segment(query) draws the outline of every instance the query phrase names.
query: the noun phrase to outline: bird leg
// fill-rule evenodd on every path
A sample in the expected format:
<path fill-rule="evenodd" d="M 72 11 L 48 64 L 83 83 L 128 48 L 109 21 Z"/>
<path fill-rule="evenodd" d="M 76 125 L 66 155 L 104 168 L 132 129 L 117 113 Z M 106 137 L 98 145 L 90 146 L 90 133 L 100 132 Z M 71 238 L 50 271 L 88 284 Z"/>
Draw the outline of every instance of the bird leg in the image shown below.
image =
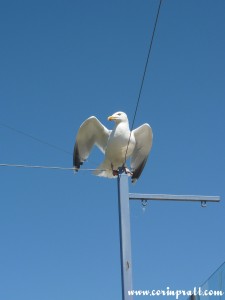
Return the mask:
<path fill-rule="evenodd" d="M 128 169 L 130 168 L 127 168 L 124 164 L 121 169 L 122 169 L 123 173 L 124 171 L 126 175 L 127 173 L 128 176 L 132 176 L 134 174 Z M 111 167 L 113 176 L 118 176 L 119 174 L 119 170 L 115 170 L 113 169 L 113 165 L 111 162 Z"/>
<path fill-rule="evenodd" d="M 114 170 L 113 167 L 112 163 L 111 162 L 111 167 L 113 176 L 118 176 L 119 173 L 118 170 Z"/>
<path fill-rule="evenodd" d="M 113 176 L 118 176 L 119 173 L 118 170 L 113 170 Z"/>
<path fill-rule="evenodd" d="M 128 169 L 125 165 L 124 168 L 125 174 L 129 175 L 127 176 L 132 176 L 133 174 L 129 169 L 129 167 Z"/>
<path fill-rule="evenodd" d="M 123 172 L 129 176 L 132 176 L 134 174 L 128 169 L 130 168 L 127 168 L 125 164 L 124 164 L 121 169 L 122 169 Z"/>

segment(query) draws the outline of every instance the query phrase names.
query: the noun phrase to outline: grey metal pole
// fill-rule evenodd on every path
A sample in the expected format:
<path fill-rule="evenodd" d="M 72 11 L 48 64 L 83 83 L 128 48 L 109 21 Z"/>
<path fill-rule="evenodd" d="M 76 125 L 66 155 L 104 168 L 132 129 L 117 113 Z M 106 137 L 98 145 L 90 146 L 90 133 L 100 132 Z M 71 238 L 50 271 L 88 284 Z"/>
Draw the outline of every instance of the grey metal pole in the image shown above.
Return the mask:
<path fill-rule="evenodd" d="M 126 174 L 122 174 L 122 170 L 120 170 L 118 177 L 118 197 L 119 219 L 120 243 L 121 268 L 122 292 L 122 300 L 131 300 L 134 298 L 128 295 L 128 291 L 132 290 L 132 274 L 131 251 L 131 245 L 130 222 L 130 217 L 129 200 L 128 177 Z"/>
<path fill-rule="evenodd" d="M 194 202 L 201 202 L 201 205 L 202 207 L 206 207 L 207 203 L 210 202 L 220 202 L 220 197 L 218 196 L 211 196 L 191 195 L 178 195 L 158 194 L 138 194 L 130 193 L 129 195 L 129 199 L 132 200 L 140 200 L 145 201 L 149 200 L 172 201 L 180 201 L 185 202 L 189 201 Z"/>
<path fill-rule="evenodd" d="M 132 200 L 150 200 L 173 201 L 181 201 L 204 202 L 220 202 L 220 197 L 218 196 L 212 196 L 192 195 L 179 195 L 159 194 L 140 194 L 130 193 L 129 195 L 129 199 Z"/>

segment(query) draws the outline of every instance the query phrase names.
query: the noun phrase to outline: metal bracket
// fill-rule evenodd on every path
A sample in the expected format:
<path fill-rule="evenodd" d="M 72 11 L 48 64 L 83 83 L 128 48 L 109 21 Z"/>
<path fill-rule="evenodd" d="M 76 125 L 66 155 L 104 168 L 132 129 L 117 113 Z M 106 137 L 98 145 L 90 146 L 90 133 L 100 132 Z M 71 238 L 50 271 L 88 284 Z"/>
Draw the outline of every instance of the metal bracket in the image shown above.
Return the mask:
<path fill-rule="evenodd" d="M 144 209 L 147 205 L 148 203 L 149 202 L 145 199 L 142 199 L 141 202 L 141 203 Z"/>
<path fill-rule="evenodd" d="M 206 206 L 207 208 L 207 204 L 206 201 L 201 201 L 201 207 L 205 208 Z"/>

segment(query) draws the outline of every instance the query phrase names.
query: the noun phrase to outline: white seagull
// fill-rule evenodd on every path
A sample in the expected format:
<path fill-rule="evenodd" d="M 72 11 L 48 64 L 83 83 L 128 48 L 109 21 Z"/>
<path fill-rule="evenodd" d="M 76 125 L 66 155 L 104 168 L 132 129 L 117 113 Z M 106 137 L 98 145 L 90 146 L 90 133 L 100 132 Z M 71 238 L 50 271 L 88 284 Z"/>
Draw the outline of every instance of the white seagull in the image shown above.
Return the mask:
<path fill-rule="evenodd" d="M 77 171 L 89 155 L 93 146 L 96 145 L 105 155 L 104 160 L 100 166 L 94 171 L 95 175 L 111 178 L 117 177 L 119 168 L 123 167 L 125 172 L 132 176 L 132 182 L 135 182 L 140 176 L 146 163 L 152 144 L 153 135 L 150 125 L 146 123 L 132 131 L 130 131 L 127 115 L 123 112 L 117 112 L 107 118 L 109 121 L 113 121 L 116 123 L 112 131 L 108 129 L 94 116 L 90 117 L 82 123 L 78 131 L 74 148 L 73 159 L 73 165 L 75 170 Z M 130 164 L 131 168 L 131 171 L 124 166 L 129 157 L 131 160 Z"/>

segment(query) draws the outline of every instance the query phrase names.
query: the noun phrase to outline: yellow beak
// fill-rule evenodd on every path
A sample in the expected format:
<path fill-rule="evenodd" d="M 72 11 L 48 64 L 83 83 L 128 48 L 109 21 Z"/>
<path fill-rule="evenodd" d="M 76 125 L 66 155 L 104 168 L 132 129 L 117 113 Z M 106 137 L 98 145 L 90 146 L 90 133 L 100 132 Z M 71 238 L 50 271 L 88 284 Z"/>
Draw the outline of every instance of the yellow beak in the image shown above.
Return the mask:
<path fill-rule="evenodd" d="M 117 119 L 113 116 L 109 116 L 108 119 L 108 121 L 111 121 Z"/>

